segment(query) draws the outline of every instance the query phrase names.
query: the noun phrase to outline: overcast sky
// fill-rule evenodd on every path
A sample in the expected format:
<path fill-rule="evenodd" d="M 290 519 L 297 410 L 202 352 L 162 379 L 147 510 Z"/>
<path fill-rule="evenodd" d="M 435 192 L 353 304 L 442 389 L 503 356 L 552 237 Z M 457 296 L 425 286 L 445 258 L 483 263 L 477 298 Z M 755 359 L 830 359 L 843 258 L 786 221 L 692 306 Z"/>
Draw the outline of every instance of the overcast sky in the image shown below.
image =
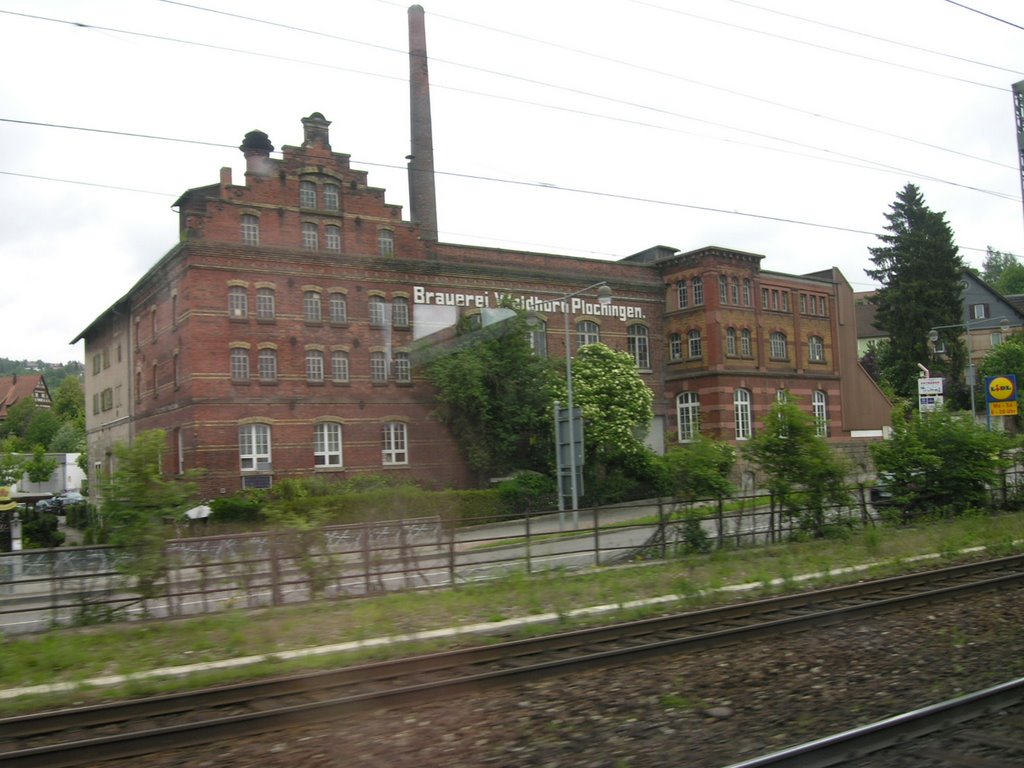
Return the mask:
<path fill-rule="evenodd" d="M 1024 227 L 1011 84 L 1024 79 L 1024 5 L 1018 0 L 749 0 L 426 0 L 440 239 L 615 260 L 657 244 L 688 250 L 711 244 L 765 255 L 763 269 L 799 273 L 838 266 L 858 291 L 873 287 L 863 273 L 891 202 L 908 181 L 919 185 L 931 209 L 945 212 L 967 264 L 981 266 L 986 246 L 1024 255 Z M 195 1 L 195 5 L 157 0 L 0 0 L 0 231 L 3 298 L 0 357 L 56 362 L 83 358 L 82 346 L 68 343 L 132 286 L 177 240 L 178 216 L 169 206 L 188 188 L 216 183 L 222 165 L 242 184 L 245 163 L 237 147 L 248 130 L 264 130 L 276 147 L 302 144 L 301 118 L 317 110 L 331 120 L 331 143 L 408 212 L 405 156 L 409 153 L 407 4 L 387 0 Z"/>

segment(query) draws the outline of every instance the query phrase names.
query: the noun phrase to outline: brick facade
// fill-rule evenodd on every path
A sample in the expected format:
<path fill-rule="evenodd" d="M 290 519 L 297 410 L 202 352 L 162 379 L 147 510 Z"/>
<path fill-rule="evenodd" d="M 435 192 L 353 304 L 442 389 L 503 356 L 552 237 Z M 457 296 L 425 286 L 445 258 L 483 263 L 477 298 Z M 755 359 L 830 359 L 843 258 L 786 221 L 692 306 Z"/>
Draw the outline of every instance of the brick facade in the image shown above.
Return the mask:
<path fill-rule="evenodd" d="M 349 168 L 349 156 L 331 151 L 327 121 L 316 113 L 305 119 L 302 147 L 283 146 L 281 159 L 272 159 L 269 138 L 257 131 L 247 135 L 241 147 L 247 163 L 244 185 L 234 185 L 230 169 L 221 169 L 219 183 L 189 190 L 178 201 L 181 239 L 121 301 L 119 313 L 129 308 L 131 338 L 122 383 L 131 396 L 131 434 L 158 427 L 169 433 L 166 471 L 205 467 L 204 493 L 214 495 L 295 476 L 393 472 L 439 487 L 467 487 L 472 481 L 453 438 L 433 417 L 434 395 L 413 364 L 424 345 L 467 315 L 486 315 L 509 293 L 546 323 L 546 354 L 563 357 L 566 308 L 575 340 L 580 322 L 612 348 L 635 351 L 643 378 L 653 390 L 656 424 L 668 445 L 678 440 L 677 397 L 684 392 L 697 393 L 702 430 L 719 438 L 734 439 L 736 390 L 749 391 L 755 430 L 780 389 L 788 389 L 810 410 L 814 392 L 824 393 L 831 438 L 848 439 L 862 429 L 880 429 L 888 416 L 888 405 L 857 364 L 855 326 L 850 350 L 844 306 L 849 287 L 837 270 L 802 277 L 760 270 L 762 256 L 712 247 L 685 254 L 662 245 L 615 262 L 435 242 L 385 200 L 384 191 L 368 185 L 367 173 Z M 594 296 L 581 296 L 564 306 L 559 298 L 603 279 L 614 291 L 613 307 L 601 310 Z M 110 336 L 106 314 L 84 331 L 87 360 Z M 408 444 L 384 443 L 404 431 Z M 340 456 L 328 443 L 340 435 Z"/>

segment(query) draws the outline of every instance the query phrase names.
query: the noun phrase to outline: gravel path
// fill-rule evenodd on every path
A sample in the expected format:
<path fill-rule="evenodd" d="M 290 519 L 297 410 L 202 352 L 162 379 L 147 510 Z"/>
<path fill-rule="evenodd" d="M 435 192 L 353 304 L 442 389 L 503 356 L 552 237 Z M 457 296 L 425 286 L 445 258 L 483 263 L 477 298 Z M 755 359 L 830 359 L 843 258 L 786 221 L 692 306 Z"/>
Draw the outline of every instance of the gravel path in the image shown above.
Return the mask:
<path fill-rule="evenodd" d="M 121 768 L 287 767 L 356 766 L 411 768 L 488 766 L 628 768 L 659 766 L 714 768 L 1024 675 L 1024 589 L 1013 589 L 956 603 L 929 606 L 859 624 L 850 624 L 719 650 L 668 656 L 626 667 L 610 668 L 467 696 L 442 704 L 424 705 L 402 711 L 370 713 L 348 720 L 109 764 Z"/>

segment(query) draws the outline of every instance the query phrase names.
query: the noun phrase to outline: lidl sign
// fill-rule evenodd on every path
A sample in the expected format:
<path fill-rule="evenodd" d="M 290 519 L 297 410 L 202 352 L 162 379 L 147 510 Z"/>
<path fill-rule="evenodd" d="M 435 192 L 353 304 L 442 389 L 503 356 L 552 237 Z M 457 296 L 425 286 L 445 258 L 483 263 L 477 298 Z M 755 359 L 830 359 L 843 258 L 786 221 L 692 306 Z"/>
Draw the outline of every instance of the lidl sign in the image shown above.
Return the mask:
<path fill-rule="evenodd" d="M 1018 415 L 1018 398 L 1016 376 L 1012 374 L 986 377 L 986 397 L 990 415 L 997 416 Z"/>

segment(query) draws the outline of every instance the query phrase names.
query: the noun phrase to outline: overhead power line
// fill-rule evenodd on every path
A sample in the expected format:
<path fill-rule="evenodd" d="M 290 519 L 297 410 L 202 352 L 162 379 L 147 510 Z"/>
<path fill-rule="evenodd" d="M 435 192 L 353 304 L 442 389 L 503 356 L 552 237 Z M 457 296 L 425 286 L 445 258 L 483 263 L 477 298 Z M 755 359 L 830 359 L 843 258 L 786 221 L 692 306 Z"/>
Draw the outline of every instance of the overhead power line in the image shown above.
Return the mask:
<path fill-rule="evenodd" d="M 946 0 L 946 2 L 972 12 L 1019 29 L 1024 30 L 1024 26 L 1009 21 L 958 2 L 954 0 Z"/>

